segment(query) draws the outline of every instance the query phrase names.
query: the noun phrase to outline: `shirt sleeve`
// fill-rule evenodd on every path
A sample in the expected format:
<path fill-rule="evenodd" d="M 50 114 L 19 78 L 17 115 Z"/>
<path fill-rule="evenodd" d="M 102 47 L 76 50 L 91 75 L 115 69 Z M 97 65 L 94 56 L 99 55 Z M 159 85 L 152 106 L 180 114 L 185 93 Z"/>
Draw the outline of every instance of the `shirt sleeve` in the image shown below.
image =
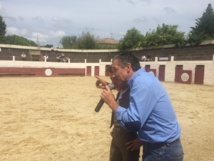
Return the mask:
<path fill-rule="evenodd" d="M 130 131 L 135 131 L 133 132 L 139 131 L 139 130 L 145 123 L 145 122 L 151 113 L 152 110 L 154 106 L 154 98 L 149 86 L 141 81 L 136 80 L 133 84 L 130 91 L 130 102 L 129 107 L 128 109 L 124 109 L 120 105 L 116 111 L 116 117 L 119 122 L 120 122 L 121 126 L 125 128 Z"/>

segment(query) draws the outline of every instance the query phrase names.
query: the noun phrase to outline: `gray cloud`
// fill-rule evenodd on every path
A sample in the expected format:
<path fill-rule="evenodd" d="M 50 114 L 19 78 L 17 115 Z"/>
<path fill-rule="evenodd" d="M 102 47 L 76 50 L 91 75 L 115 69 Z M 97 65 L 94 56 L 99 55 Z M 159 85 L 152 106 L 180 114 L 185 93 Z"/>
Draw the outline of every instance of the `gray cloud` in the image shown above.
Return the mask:
<path fill-rule="evenodd" d="M 2 5 L 0 3 L 0 14 L 4 13 L 4 9 Z"/>
<path fill-rule="evenodd" d="M 164 10 L 165 12 L 169 14 L 175 13 L 177 12 L 173 9 L 169 7 L 165 7 Z"/>
<path fill-rule="evenodd" d="M 70 29 L 72 24 L 73 24 L 73 21 L 69 19 L 55 18 L 57 17 L 53 18 L 49 21 L 51 21 L 53 25 L 53 27 L 55 30 L 59 30 L 64 29 L 66 31 Z"/>
<path fill-rule="evenodd" d="M 23 16 L 18 16 L 18 20 L 23 21 L 25 20 Z"/>
<path fill-rule="evenodd" d="M 4 19 L 7 20 L 14 22 L 16 22 L 18 20 L 14 17 L 10 16 L 3 16 Z"/>
<path fill-rule="evenodd" d="M 135 5 L 137 3 L 132 0 L 127 0 L 130 4 Z"/>
<path fill-rule="evenodd" d="M 59 23 L 68 24 L 66 25 L 73 23 L 73 21 L 69 19 L 59 18 L 60 17 L 55 17 L 50 20 L 55 24 L 61 24 Z"/>
<path fill-rule="evenodd" d="M 134 22 L 137 23 L 143 23 L 148 22 L 147 18 L 143 17 L 145 18 L 138 18 L 134 19 Z"/>
<path fill-rule="evenodd" d="M 152 20 L 154 22 L 157 24 L 161 23 L 160 22 L 160 19 L 153 17 Z"/>
<path fill-rule="evenodd" d="M 153 1 L 151 0 L 127 0 L 128 2 L 129 3 L 133 5 L 135 5 L 143 2 L 144 3 L 149 4 Z"/>
<path fill-rule="evenodd" d="M 29 32 L 25 29 L 20 29 L 13 27 L 7 27 L 7 35 L 15 35 L 26 36 L 28 33 Z"/>
<path fill-rule="evenodd" d="M 37 17 L 33 17 L 33 20 L 39 23 L 43 23 L 44 21 L 44 19 L 40 16 L 35 16 Z"/>

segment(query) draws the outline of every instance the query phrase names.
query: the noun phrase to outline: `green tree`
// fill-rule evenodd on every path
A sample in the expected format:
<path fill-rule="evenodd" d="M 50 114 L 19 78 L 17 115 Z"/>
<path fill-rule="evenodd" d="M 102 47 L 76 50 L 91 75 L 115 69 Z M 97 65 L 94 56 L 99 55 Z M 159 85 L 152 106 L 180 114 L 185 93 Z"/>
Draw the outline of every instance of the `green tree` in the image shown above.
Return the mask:
<path fill-rule="evenodd" d="M 133 29 L 128 30 L 126 34 L 123 39 L 121 39 L 119 43 L 118 48 L 121 50 L 133 49 L 141 46 L 141 43 L 143 39 L 143 35 L 135 28 L 131 28 Z"/>
<path fill-rule="evenodd" d="M 21 36 L 13 35 L 7 35 L 9 36 L 5 36 L 5 44 L 21 45 L 28 46 L 37 46 L 37 45 L 34 41 L 30 40 L 27 39 Z"/>
<path fill-rule="evenodd" d="M 70 49 L 75 48 L 76 44 L 77 38 L 76 36 L 66 36 L 62 37 L 62 39 L 60 41 L 60 43 L 64 49 Z"/>
<path fill-rule="evenodd" d="M 191 30 L 188 35 L 188 42 L 192 45 L 199 45 L 203 40 L 207 40 L 214 39 L 214 12 L 211 4 L 208 4 L 208 6 L 203 14 L 201 18 L 196 19 L 196 25 L 195 27 L 191 27 Z"/>
<path fill-rule="evenodd" d="M 79 36 L 76 42 L 77 47 L 76 45 L 76 47 L 79 49 L 95 49 L 97 45 L 96 42 L 95 37 L 94 39 L 94 35 L 90 34 L 90 32 L 83 32 L 80 37 Z"/>
<path fill-rule="evenodd" d="M 54 46 L 51 44 L 47 44 L 42 47 L 45 47 L 52 48 Z"/>
<path fill-rule="evenodd" d="M 184 32 L 181 32 L 177 30 L 178 25 L 170 25 L 162 24 L 162 26 L 158 25 L 158 26 L 155 30 L 150 33 L 146 33 L 145 37 L 142 43 L 143 46 L 146 47 L 152 47 L 164 45 L 169 44 L 174 44 L 178 47 L 184 46 L 186 44 Z"/>
<path fill-rule="evenodd" d="M 6 32 L 6 26 L 5 21 L 4 21 L 2 16 L 0 16 L 0 43 L 4 43 L 4 39 Z"/>

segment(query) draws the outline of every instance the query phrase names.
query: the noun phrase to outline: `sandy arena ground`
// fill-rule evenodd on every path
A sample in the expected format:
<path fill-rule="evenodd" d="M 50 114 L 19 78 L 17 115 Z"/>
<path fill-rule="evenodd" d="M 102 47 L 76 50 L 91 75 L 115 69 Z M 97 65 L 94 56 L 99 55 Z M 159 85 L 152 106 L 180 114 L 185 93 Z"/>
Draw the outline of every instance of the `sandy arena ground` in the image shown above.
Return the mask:
<path fill-rule="evenodd" d="M 110 130 L 109 126 L 111 113 L 110 109 L 105 104 L 99 113 L 94 112 L 94 108 L 99 100 L 100 90 L 95 87 L 95 77 L 31 77 L 0 77 L 0 160 L 3 161 L 109 161 Z M 214 161 L 214 86 L 196 85 L 190 85 L 171 83 L 163 83 L 167 89 L 172 101 L 182 129 L 182 141 L 185 154 L 185 161 Z"/>

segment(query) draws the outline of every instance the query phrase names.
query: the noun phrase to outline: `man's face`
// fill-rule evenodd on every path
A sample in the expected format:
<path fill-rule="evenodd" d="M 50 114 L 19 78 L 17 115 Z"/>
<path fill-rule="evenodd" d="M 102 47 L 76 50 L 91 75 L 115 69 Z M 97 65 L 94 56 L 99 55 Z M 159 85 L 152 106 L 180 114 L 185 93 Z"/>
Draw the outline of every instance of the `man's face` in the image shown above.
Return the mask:
<path fill-rule="evenodd" d="M 128 75 L 128 70 L 127 66 L 126 66 L 122 68 L 119 63 L 119 59 L 118 61 L 117 59 L 113 61 L 112 66 L 113 76 L 122 83 L 123 82 L 127 82 L 128 80 L 127 81 Z"/>
<path fill-rule="evenodd" d="M 115 77 L 113 73 L 110 73 L 109 75 L 111 80 L 114 85 L 114 88 L 119 91 L 120 91 L 120 81 L 117 79 Z"/>
<path fill-rule="evenodd" d="M 121 82 L 118 78 L 117 79 L 113 73 L 110 73 L 110 78 L 113 84 L 114 84 L 114 88 L 119 91 L 122 91 L 126 89 L 128 85 L 124 82 Z"/>

